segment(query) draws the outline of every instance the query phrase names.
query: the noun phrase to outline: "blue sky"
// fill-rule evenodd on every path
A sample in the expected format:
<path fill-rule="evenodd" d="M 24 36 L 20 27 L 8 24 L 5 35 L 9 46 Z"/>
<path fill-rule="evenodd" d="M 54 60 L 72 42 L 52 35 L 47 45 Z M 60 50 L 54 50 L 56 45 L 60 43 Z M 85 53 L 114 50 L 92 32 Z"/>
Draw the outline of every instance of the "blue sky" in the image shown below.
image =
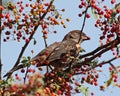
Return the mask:
<path fill-rule="evenodd" d="M 50 33 L 47 40 L 48 44 L 48 45 L 56 41 L 60 41 L 62 40 L 64 35 L 68 33 L 70 31 L 76 29 L 81 29 L 82 23 L 83 21 L 84 20 L 79 17 L 78 16 L 78 15 L 81 11 L 78 7 L 80 3 L 80 0 L 55 0 L 55 2 L 57 9 L 60 9 L 65 8 L 66 11 L 63 14 L 63 19 L 67 18 L 67 17 L 71 18 L 71 21 L 69 23 L 65 21 L 67 28 L 63 28 L 62 26 L 55 27 L 58 33 L 56 34 Z M 3 74 L 4 74 L 12 67 L 16 60 L 16 57 L 18 57 L 20 51 L 22 46 L 23 46 L 24 42 L 20 42 L 12 41 L 12 40 L 4 44 L 2 41 L 1 47 L 2 53 L 1 52 L 2 58 L 3 70 Z M 82 46 L 86 51 L 86 52 L 90 52 L 91 51 L 99 46 L 99 38 L 100 34 L 102 34 L 98 29 L 94 27 L 95 20 L 91 15 L 91 18 L 89 19 L 87 19 L 85 26 L 84 31 L 87 35 L 91 37 L 91 40 L 83 43 Z M 41 29 L 39 28 L 36 33 L 34 37 L 36 37 L 37 42 L 38 43 L 34 46 L 31 40 L 31 43 L 26 50 L 24 54 L 24 56 L 28 56 L 30 55 L 31 57 L 35 56 L 38 52 L 44 48 L 44 44 L 42 36 Z M 95 92 L 95 96 L 120 96 L 120 90 L 119 88 L 110 86 L 110 87 L 105 90 L 105 92 L 99 91 L 99 87 L 90 86 L 86 84 L 86 86 L 88 86 L 90 87 L 90 91 Z M 100 75 L 100 80 L 99 80 L 101 84 L 103 84 L 105 79 L 106 80 L 107 80 L 109 76 L 109 74 L 106 66 L 103 67 L 104 72 L 101 74 Z M 108 52 L 110 53 L 105 54 L 104 59 L 108 59 L 112 57 L 112 53 Z M 113 62 L 116 64 L 118 64 L 120 63 L 120 59 Z M 83 96 L 85 95 L 77 94 L 73 96 Z M 31 50 L 33 50 L 36 52 L 33 54 L 31 54 Z M 111 0 L 106 0 L 109 1 Z M 109 2 L 105 3 L 106 4 Z M 112 7 L 114 6 L 109 6 Z M 120 78 L 119 81 L 120 83 Z"/>

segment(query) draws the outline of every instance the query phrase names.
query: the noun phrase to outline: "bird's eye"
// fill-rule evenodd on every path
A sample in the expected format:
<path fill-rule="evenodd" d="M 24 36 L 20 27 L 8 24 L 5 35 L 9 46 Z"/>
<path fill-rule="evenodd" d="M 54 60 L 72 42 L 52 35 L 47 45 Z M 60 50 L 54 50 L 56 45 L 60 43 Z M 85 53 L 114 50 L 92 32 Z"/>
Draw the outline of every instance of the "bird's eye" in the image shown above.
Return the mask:
<path fill-rule="evenodd" d="M 74 38 L 74 37 L 71 33 L 70 38 Z"/>
<path fill-rule="evenodd" d="M 70 34 L 70 38 L 74 38 L 71 36 Z"/>

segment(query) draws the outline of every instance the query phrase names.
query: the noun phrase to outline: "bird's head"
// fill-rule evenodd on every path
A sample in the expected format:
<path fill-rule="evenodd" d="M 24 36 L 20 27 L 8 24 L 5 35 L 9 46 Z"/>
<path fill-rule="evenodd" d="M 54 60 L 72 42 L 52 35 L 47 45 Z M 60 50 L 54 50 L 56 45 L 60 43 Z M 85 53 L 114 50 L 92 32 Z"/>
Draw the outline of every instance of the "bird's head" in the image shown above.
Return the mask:
<path fill-rule="evenodd" d="M 68 34 L 67 33 L 63 39 L 63 41 L 66 40 L 72 40 L 76 42 L 80 43 L 86 40 L 90 40 L 90 37 L 89 37 L 84 33 L 79 30 L 72 30 L 74 31 L 70 31 Z"/>

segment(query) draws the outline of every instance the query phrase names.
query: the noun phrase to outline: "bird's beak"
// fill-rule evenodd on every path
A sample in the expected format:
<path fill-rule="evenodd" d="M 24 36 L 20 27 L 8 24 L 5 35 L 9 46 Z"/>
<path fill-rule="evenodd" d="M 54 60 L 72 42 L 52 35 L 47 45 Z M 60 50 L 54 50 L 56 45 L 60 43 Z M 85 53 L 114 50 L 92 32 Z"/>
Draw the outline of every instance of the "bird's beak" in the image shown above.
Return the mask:
<path fill-rule="evenodd" d="M 86 40 L 90 40 L 90 37 L 88 35 Z"/>
<path fill-rule="evenodd" d="M 84 39 L 85 40 L 90 40 L 90 37 L 89 36 L 85 36 Z"/>

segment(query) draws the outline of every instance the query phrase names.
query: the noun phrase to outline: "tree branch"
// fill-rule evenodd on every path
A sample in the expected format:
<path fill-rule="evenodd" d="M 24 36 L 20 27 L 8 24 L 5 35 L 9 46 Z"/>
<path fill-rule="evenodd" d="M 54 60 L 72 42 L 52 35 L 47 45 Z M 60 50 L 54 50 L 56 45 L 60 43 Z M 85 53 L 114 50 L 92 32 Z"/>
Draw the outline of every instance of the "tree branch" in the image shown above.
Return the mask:
<path fill-rule="evenodd" d="M 93 51 L 89 53 L 88 52 L 88 56 L 93 55 L 89 58 L 88 59 L 90 60 L 86 60 L 78 64 L 72 66 L 74 67 L 71 68 L 82 68 L 80 67 L 90 62 L 97 57 L 108 51 L 112 48 L 118 46 L 116 45 L 120 44 L 120 37 L 119 37 L 117 38 L 113 41 L 111 41 L 111 42 L 100 47 L 99 47 Z M 86 56 L 87 58 L 87 55 L 84 55 L 82 58 Z M 94 54 L 95 54 L 95 55 L 94 56 Z M 80 57 L 80 59 L 81 59 L 81 58 Z"/>
<path fill-rule="evenodd" d="M 20 62 L 21 57 L 23 56 L 23 53 L 24 53 L 25 49 L 26 49 L 29 43 L 25 43 L 25 45 L 22 47 L 22 49 L 18 57 L 17 61 L 16 62 L 12 69 L 7 73 L 5 76 L 7 76 L 7 79 L 10 78 L 10 76 L 12 75 L 13 72 L 12 72 L 13 69 L 16 68 Z M 40 21 L 42 21 L 47 14 L 47 13 L 52 4 L 53 4 L 54 0 L 51 0 L 50 5 L 48 7 L 46 11 L 47 11 L 46 13 L 45 13 L 41 16 Z M 33 36 L 35 33 L 38 27 L 40 26 L 38 25 L 34 27 L 34 32 L 30 35 L 29 39 L 31 41 L 32 38 L 33 38 Z M 9 74 L 8 73 L 9 73 Z M 7 75 L 8 74 L 8 75 Z"/>
<path fill-rule="evenodd" d="M 116 39 L 112 41 L 111 42 L 97 48 L 91 52 L 88 53 L 83 55 L 79 56 L 79 60 L 80 59 L 93 55 L 98 52 L 102 49 L 103 49 L 114 44 L 117 40 Z M 118 44 L 120 44 L 119 39 L 118 40 Z M 113 45 L 113 47 L 114 47 L 114 46 Z"/>
<path fill-rule="evenodd" d="M 2 76 L 2 67 L 1 54 L 1 36 L 2 32 L 1 25 L 1 20 L 2 22 L 1 15 L 0 18 L 0 81 L 2 78 L 1 74 Z M 2 0 L 0 0 L 0 6 L 2 6 Z M 0 9 L 0 15 L 2 14 L 2 9 Z"/>

